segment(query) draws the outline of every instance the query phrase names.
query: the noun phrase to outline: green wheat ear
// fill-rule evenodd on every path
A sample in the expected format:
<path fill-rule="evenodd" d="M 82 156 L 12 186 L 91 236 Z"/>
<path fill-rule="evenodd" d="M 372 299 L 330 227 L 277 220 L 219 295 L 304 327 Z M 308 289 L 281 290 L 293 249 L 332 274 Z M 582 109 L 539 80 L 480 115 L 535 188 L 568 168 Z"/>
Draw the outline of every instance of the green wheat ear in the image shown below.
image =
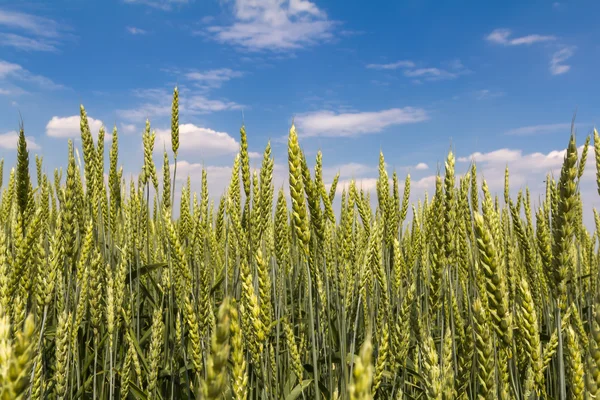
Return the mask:
<path fill-rule="evenodd" d="M 240 128 L 240 142 L 231 167 L 200 166 L 190 159 L 178 161 L 184 176 L 177 178 L 177 159 L 186 153 L 179 126 L 179 88 L 174 87 L 171 114 L 171 154 L 163 148 L 162 173 L 154 163 L 155 134 L 148 121 L 143 131 L 137 175 L 120 164 L 119 142 L 131 142 L 113 129 L 105 182 L 105 131 L 92 132 L 84 106 L 79 107 L 81 146 L 69 139 L 64 166 L 48 174 L 48 156 L 35 156 L 36 183 L 29 166 L 29 143 L 22 125 L 16 137 L 16 159 L 3 186 L 4 163 L 0 159 L 0 399 L 70 399 L 113 400 L 131 398 L 274 399 L 491 399 L 594 398 L 600 391 L 600 361 L 599 262 L 600 214 L 593 209 L 595 228 L 588 232 L 586 209 L 591 181 L 583 177 L 593 139 L 598 195 L 600 191 L 600 136 L 595 128 L 578 156 L 574 134 L 570 138 L 559 177 L 548 174 L 539 200 L 532 185 L 517 188 L 523 177 L 507 167 L 498 176 L 467 164 L 451 150 L 434 176 L 435 192 L 424 190 L 421 198 L 413 200 L 429 181 L 406 176 L 403 186 L 395 169 L 391 178 L 381 150 L 374 177 L 350 177 L 347 168 L 330 168 L 322 151 L 303 150 L 293 122 L 287 137 L 287 171 L 278 164 L 282 150 L 276 141 L 266 141 L 260 170 L 251 160 L 245 125 Z M 213 185 L 216 179 L 225 190 L 217 194 Z"/>
<path fill-rule="evenodd" d="M 18 207 L 21 214 L 24 218 L 30 198 L 30 186 L 31 186 L 29 170 L 29 155 L 23 126 L 20 127 L 17 148 L 17 157 L 16 180 L 17 189 L 16 194 Z"/>

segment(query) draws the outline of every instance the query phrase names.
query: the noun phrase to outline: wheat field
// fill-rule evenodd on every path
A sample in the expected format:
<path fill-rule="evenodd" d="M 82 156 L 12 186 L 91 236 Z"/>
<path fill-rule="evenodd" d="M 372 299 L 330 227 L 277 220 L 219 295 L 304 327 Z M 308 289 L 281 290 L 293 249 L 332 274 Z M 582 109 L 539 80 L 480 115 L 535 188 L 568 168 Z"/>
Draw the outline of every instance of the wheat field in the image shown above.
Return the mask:
<path fill-rule="evenodd" d="M 311 172 L 293 124 L 288 137 L 289 186 L 276 188 L 273 182 L 274 159 L 267 143 L 260 170 L 251 171 L 245 127 L 240 130 L 240 149 L 235 158 L 228 188 L 217 204 L 210 201 L 205 169 L 200 193 L 191 193 L 190 184 L 175 188 L 179 146 L 178 89 L 173 90 L 170 149 L 164 153 L 163 177 L 153 159 L 155 134 L 148 121 L 143 136 L 144 158 L 137 181 L 127 181 L 119 164 L 118 131 L 113 129 L 108 163 L 104 158 L 104 129 L 95 141 L 81 105 L 81 164 L 70 140 L 66 150 L 66 166 L 46 174 L 41 157 L 35 156 L 36 172 L 31 170 L 24 130 L 20 129 L 16 163 L 7 182 L 0 183 L 0 399 L 357 399 L 594 399 L 600 392 L 600 332 L 599 261 L 600 218 L 594 210 L 596 231 L 587 231 L 579 188 L 589 150 L 593 149 L 600 195 L 600 136 L 594 129 L 579 155 L 574 134 L 565 137 L 566 151 L 559 177 L 549 175 L 540 208 L 532 208 L 529 189 L 510 197 L 510 165 L 506 168 L 504 198 L 490 192 L 485 180 L 478 179 L 475 162 L 464 176 L 455 175 L 455 156 L 449 151 L 432 195 L 410 205 L 410 176 L 405 177 L 403 192 L 396 172 L 388 173 L 381 152 L 375 202 L 353 181 L 336 199 L 338 176 L 327 186 L 322 177 L 322 155 L 319 151 Z"/>

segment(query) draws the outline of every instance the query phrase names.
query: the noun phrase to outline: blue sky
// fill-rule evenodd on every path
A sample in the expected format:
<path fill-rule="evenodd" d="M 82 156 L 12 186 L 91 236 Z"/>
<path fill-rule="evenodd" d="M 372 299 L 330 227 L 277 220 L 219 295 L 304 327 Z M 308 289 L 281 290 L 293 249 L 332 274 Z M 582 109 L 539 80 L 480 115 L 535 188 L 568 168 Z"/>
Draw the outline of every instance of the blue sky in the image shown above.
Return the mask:
<path fill-rule="evenodd" d="M 64 165 L 69 137 L 78 138 L 78 104 L 84 103 L 94 129 L 117 126 L 120 134 L 121 163 L 127 173 L 137 173 L 142 162 L 141 135 L 146 117 L 157 131 L 156 160 L 160 168 L 164 140 L 167 145 L 172 87 L 180 87 L 182 147 L 177 175 L 183 179 L 188 173 L 197 186 L 203 166 L 207 168 L 212 194 L 220 194 L 228 180 L 243 117 L 256 164 L 269 138 L 276 158 L 275 185 L 283 184 L 287 173 L 285 136 L 294 117 L 304 150 L 312 160 L 319 149 L 323 150 L 326 180 L 340 170 L 342 183 L 354 177 L 367 189 L 373 189 L 379 150 L 383 149 L 390 171 L 395 168 L 402 179 L 410 171 L 415 196 L 433 192 L 433 178 L 450 148 L 454 148 L 459 172 L 463 172 L 474 158 L 493 191 L 501 192 L 504 167 L 508 162 L 515 191 L 527 184 L 535 191 L 542 188 L 545 173 L 559 170 L 575 110 L 579 146 L 600 118 L 598 67 L 600 61 L 599 28 L 594 17 L 600 12 L 600 3 L 593 1 L 478 1 L 446 2 L 421 0 L 379 1 L 368 6 L 365 1 L 251 0 L 113 0 L 103 1 L 59 0 L 49 1 L 0 1 L 0 156 L 13 166 L 18 123 L 22 116 L 32 152 L 43 155 L 47 172 Z M 583 191 L 589 209 L 599 203 L 590 161 Z"/>

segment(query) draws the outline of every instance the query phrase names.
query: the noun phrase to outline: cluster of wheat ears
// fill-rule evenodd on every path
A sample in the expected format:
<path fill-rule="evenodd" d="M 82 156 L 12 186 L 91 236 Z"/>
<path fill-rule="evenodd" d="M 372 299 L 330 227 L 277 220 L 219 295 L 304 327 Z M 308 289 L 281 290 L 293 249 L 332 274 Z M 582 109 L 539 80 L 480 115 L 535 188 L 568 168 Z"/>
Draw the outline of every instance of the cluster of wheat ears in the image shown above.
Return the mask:
<path fill-rule="evenodd" d="M 368 195 L 353 182 L 341 194 L 341 212 L 336 216 L 333 206 L 339 174 L 328 189 L 322 178 L 322 154 L 317 154 L 314 171 L 310 171 L 293 125 L 288 133 L 289 204 L 282 187 L 274 197 L 272 149 L 267 145 L 260 170 L 251 172 L 246 133 L 243 126 L 228 188 L 215 209 L 208 195 L 206 170 L 202 172 L 202 193 L 191 193 L 190 180 L 181 188 L 178 218 L 173 218 L 177 159 L 179 147 L 178 92 L 175 88 L 172 105 L 171 155 L 165 150 L 162 183 L 153 160 L 155 134 L 147 121 L 143 135 L 144 161 L 138 181 L 126 182 L 118 165 L 118 131 L 113 132 L 105 181 L 105 132 L 101 129 L 95 143 L 82 105 L 81 110 L 82 164 L 69 141 L 67 170 L 57 169 L 51 179 L 36 155 L 36 178 L 33 182 L 24 130 L 20 129 L 16 165 L 2 190 L 0 208 L 0 399 L 411 399 L 590 399 L 600 394 L 600 330 L 599 263 L 600 217 L 595 213 L 597 230 L 590 234 L 583 223 L 580 185 L 592 136 L 600 191 L 600 137 L 596 130 L 587 138 L 580 156 L 572 133 L 558 181 L 548 174 L 545 197 L 533 211 L 528 190 L 511 199 L 508 168 L 503 201 L 492 195 L 484 179 L 480 187 L 474 162 L 466 175 L 456 177 L 454 153 L 447 154 L 443 176 L 438 174 L 433 197 L 411 206 L 412 220 L 407 220 L 411 178 L 407 175 L 402 194 L 396 173 L 390 179 L 381 153 L 375 211 Z"/>

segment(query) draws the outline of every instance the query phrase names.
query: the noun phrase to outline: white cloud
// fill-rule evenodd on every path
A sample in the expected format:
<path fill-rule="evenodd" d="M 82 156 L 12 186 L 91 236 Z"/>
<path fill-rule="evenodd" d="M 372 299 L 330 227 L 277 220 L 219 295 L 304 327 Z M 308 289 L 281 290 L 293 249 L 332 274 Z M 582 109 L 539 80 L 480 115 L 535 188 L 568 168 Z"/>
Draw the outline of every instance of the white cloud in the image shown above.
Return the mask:
<path fill-rule="evenodd" d="M 365 134 L 376 133 L 390 126 L 421 122 L 428 119 L 427 113 L 423 108 L 404 107 L 372 112 L 341 113 L 339 114 L 329 111 L 320 111 L 298 115 L 295 119 L 298 130 L 300 136 L 330 136 L 334 137 L 351 136 L 355 136 Z"/>
<path fill-rule="evenodd" d="M 61 117 L 54 116 L 46 125 L 46 134 L 51 137 L 60 138 L 80 138 L 81 134 L 80 125 L 80 115 L 74 115 L 76 116 Z M 88 116 L 88 123 L 92 134 L 95 139 L 97 139 L 98 132 L 103 125 L 102 121 Z M 105 141 L 111 140 L 112 136 L 109 132 L 105 132 Z"/>
<path fill-rule="evenodd" d="M 201 95 L 190 96 L 190 97 L 182 102 L 183 110 L 191 114 L 201 114 L 219 111 L 241 109 L 242 106 L 234 102 L 229 101 L 213 100 Z"/>
<path fill-rule="evenodd" d="M 183 182 L 187 181 L 187 176 L 201 176 L 202 170 L 206 168 L 208 180 L 212 181 L 223 180 L 228 181 L 231 175 L 232 168 L 229 166 L 209 166 L 198 163 L 194 163 L 184 160 L 178 160 L 177 165 L 177 181 Z M 170 170 L 173 171 L 174 167 L 174 163 L 170 165 Z"/>
<path fill-rule="evenodd" d="M 507 135 L 512 135 L 521 136 L 553 133 L 562 132 L 566 134 L 570 132 L 571 124 L 565 123 L 557 123 L 555 124 L 548 124 L 536 125 L 521 127 L 509 130 L 504 133 Z"/>
<path fill-rule="evenodd" d="M 26 51 L 57 51 L 61 40 L 67 35 L 63 32 L 69 28 L 64 24 L 45 17 L 41 17 L 30 14 L 5 10 L 0 10 L 0 46 L 7 46 Z"/>
<path fill-rule="evenodd" d="M 547 173 L 551 173 L 558 179 L 563 162 L 566 150 L 556 150 L 545 153 L 536 152 L 532 153 L 525 153 L 521 150 L 504 148 L 485 153 L 477 152 L 465 157 L 458 157 L 458 161 L 464 163 L 470 162 L 473 160 L 477 163 L 479 172 L 481 166 L 483 175 L 491 188 L 499 189 L 503 187 L 504 183 L 504 169 L 508 164 L 509 172 L 509 180 L 511 184 L 519 187 L 527 184 L 536 186 L 540 186 Z M 589 145 L 588 152 L 588 159 L 586 165 L 586 173 L 588 178 L 595 178 L 594 163 L 590 159 L 589 154 L 593 154 L 593 147 Z M 579 145 L 578 153 L 580 156 L 584 146 Z"/>
<path fill-rule="evenodd" d="M 415 167 L 416 170 L 427 170 L 429 168 L 427 164 L 422 162 L 420 163 L 418 163 Z"/>
<path fill-rule="evenodd" d="M 181 186 L 187 181 L 189 175 L 192 191 L 199 192 L 201 189 L 201 182 L 202 170 L 205 169 L 207 173 L 207 180 L 210 200 L 218 201 L 220 196 L 228 189 L 232 172 L 233 154 L 228 165 L 224 166 L 216 165 L 207 165 L 182 159 L 177 161 L 177 186 L 176 190 L 180 193 Z M 283 185 L 289 205 L 290 204 L 288 186 L 288 173 L 287 164 L 283 165 L 275 162 L 273 170 L 273 184 L 275 188 L 275 201 L 279 188 Z M 171 164 L 170 171 L 173 171 L 175 165 Z M 180 196 L 176 195 L 176 204 L 179 200 Z M 162 167 L 160 173 L 162 176 Z"/>
<path fill-rule="evenodd" d="M 267 50 L 276 51 L 299 49 L 308 46 L 317 44 L 333 37 L 332 31 L 336 23 L 329 19 L 324 11 L 318 8 L 316 4 L 307 0 L 235 0 L 234 11 L 235 22 L 228 26 L 210 26 L 207 31 L 219 42 L 232 44 L 253 51 Z"/>
<path fill-rule="evenodd" d="M 133 35 L 143 35 L 147 34 L 147 31 L 143 29 L 135 27 L 130 26 L 126 27 L 126 28 L 129 33 Z"/>
<path fill-rule="evenodd" d="M 19 134 L 15 131 L 11 131 L 11 132 L 0 134 L 0 148 L 9 150 L 13 150 L 17 149 L 17 146 Z M 39 150 L 40 146 L 36 143 L 34 138 L 30 136 L 26 136 L 25 140 L 26 140 L 28 150 Z"/>
<path fill-rule="evenodd" d="M 23 70 L 23 69 L 20 65 L 0 60 L 0 79 L 3 79 L 10 75 L 14 75 Z"/>
<path fill-rule="evenodd" d="M 445 63 L 447 68 L 425 67 L 417 67 L 414 61 L 407 60 L 403 60 L 392 63 L 384 64 L 368 64 L 367 69 L 390 70 L 402 69 L 404 76 L 411 78 L 420 78 L 429 81 L 435 81 L 447 79 L 455 79 L 460 76 L 470 72 L 462 63 L 460 60 L 455 60 Z M 420 80 L 414 80 L 413 83 L 421 83 Z"/>
<path fill-rule="evenodd" d="M 133 91 L 134 96 L 144 99 L 146 102 L 134 108 L 117 110 L 117 114 L 123 118 L 132 121 L 142 121 L 148 118 L 157 118 L 171 116 L 172 93 L 162 89 L 145 89 Z M 186 113 L 192 115 L 206 114 L 214 112 L 221 111 L 241 109 L 242 105 L 236 103 L 231 101 L 210 99 L 203 95 L 197 95 L 191 94 L 182 96 L 183 89 L 180 87 L 179 108 L 180 113 Z"/>
<path fill-rule="evenodd" d="M 146 5 L 147 6 L 158 9 L 166 11 L 171 10 L 173 6 L 189 4 L 189 0 L 124 0 L 125 3 Z"/>
<path fill-rule="evenodd" d="M 205 169 L 207 173 L 207 181 L 210 200 L 218 201 L 219 197 L 223 194 L 228 187 L 231 176 L 231 166 L 223 166 L 205 165 L 201 163 L 196 163 L 181 159 L 177 161 L 176 194 L 176 200 L 174 210 L 178 212 L 178 206 L 181 196 L 181 189 L 189 177 L 193 192 L 199 193 L 201 190 L 201 184 L 202 170 Z M 170 168 L 171 174 L 174 169 L 174 164 L 170 164 Z M 159 174 L 162 176 L 162 162 Z"/>
<path fill-rule="evenodd" d="M 514 38 L 510 38 L 512 31 L 508 29 L 500 28 L 501 29 L 496 29 L 486 36 L 486 40 L 492 43 L 508 46 L 530 45 L 536 43 L 552 41 L 556 40 L 556 36 L 546 35 L 532 34 L 520 37 Z"/>
<path fill-rule="evenodd" d="M 8 62 L 0 59 L 0 81 L 5 80 L 12 79 L 28 83 L 31 83 L 45 89 L 58 89 L 64 86 L 55 83 L 50 79 L 40 75 L 36 75 L 23 68 L 22 66 L 17 64 Z"/>
<path fill-rule="evenodd" d="M 223 68 L 219 69 L 216 69 L 204 71 L 192 71 L 185 74 L 186 78 L 192 81 L 198 82 L 207 86 L 212 87 L 220 87 L 223 82 L 226 82 L 234 78 L 240 77 L 244 74 L 239 71 L 235 71 L 231 69 L 227 68 Z"/>
<path fill-rule="evenodd" d="M 3 46 L 13 47 L 25 51 L 38 51 L 53 52 L 58 50 L 54 43 L 48 41 L 25 37 L 17 34 L 9 33 L 4 33 L 0 32 L 0 45 Z"/>
<path fill-rule="evenodd" d="M 495 98 L 504 96 L 504 92 L 498 91 L 494 91 L 487 89 L 483 89 L 474 92 L 475 97 L 479 100 L 482 100 Z"/>
<path fill-rule="evenodd" d="M 117 114 L 122 117 L 129 120 L 136 121 L 144 120 L 148 118 L 169 116 L 171 112 L 171 107 L 167 105 L 161 106 L 154 104 L 150 103 L 146 103 L 141 105 L 136 108 L 128 109 L 123 109 L 117 110 Z"/>
<path fill-rule="evenodd" d="M 190 151 L 203 157 L 213 157 L 236 153 L 239 149 L 239 143 L 231 136 L 224 132 L 220 132 L 207 128 L 197 126 L 193 124 L 183 124 L 179 125 L 180 145 L 181 151 Z M 162 153 L 163 149 L 162 143 L 169 145 L 171 142 L 171 133 L 170 129 L 158 129 L 156 132 L 155 150 Z"/>
<path fill-rule="evenodd" d="M 121 126 L 121 131 L 122 131 L 126 134 L 132 134 L 136 132 L 136 126 L 133 124 L 128 124 L 122 123 Z"/>
<path fill-rule="evenodd" d="M 554 53 L 551 59 L 550 64 L 550 71 L 552 75 L 558 75 L 566 73 L 570 70 L 571 66 L 563 63 L 573 56 L 575 49 L 574 45 L 570 47 L 564 47 Z"/>
<path fill-rule="evenodd" d="M 171 115 L 171 110 L 172 94 L 166 90 L 162 89 L 136 89 L 131 92 L 134 96 L 144 100 L 144 103 L 130 109 L 120 109 L 116 111 L 118 115 L 126 119 L 133 121 L 145 121 L 148 117 L 149 119 L 167 116 Z M 180 112 L 181 110 L 181 102 L 182 98 L 180 96 Z"/>
<path fill-rule="evenodd" d="M 35 35 L 40 36 L 54 38 L 61 35 L 61 25 L 49 18 L 35 16 L 30 14 L 9 11 L 0 9 L 0 26 L 2 26 L 28 32 Z"/>
<path fill-rule="evenodd" d="M 339 165 L 328 167 L 324 167 L 322 175 L 324 181 L 328 181 L 332 180 L 335 175 L 339 172 L 341 179 L 346 178 L 356 178 L 371 174 L 372 173 L 377 170 L 377 166 L 372 166 L 359 163 L 352 162 Z"/>
<path fill-rule="evenodd" d="M 0 95 L 8 95 L 12 93 L 10 90 L 6 89 L 0 88 Z"/>
<path fill-rule="evenodd" d="M 504 182 L 504 169 L 508 164 L 509 172 L 509 182 L 511 190 L 511 196 L 515 197 L 519 189 L 524 189 L 526 185 L 530 190 L 532 200 L 537 207 L 539 200 L 544 198 L 545 188 L 545 181 L 547 174 L 551 174 L 557 181 L 560 176 L 560 170 L 563 163 L 566 150 L 557 150 L 546 153 L 525 153 L 521 150 L 507 149 L 500 149 L 486 153 L 475 153 L 467 157 L 458 157 L 459 162 L 470 162 L 473 157 L 477 163 L 478 176 L 487 182 L 491 192 L 494 194 L 503 192 Z M 600 204 L 600 199 L 597 192 L 595 164 L 593 160 L 594 148 L 589 146 L 585 171 L 579 187 L 582 197 L 584 208 L 583 222 L 589 229 L 593 229 L 594 218 L 591 212 L 593 207 L 599 208 Z M 583 146 L 578 146 L 578 157 L 582 154 Z"/>
<path fill-rule="evenodd" d="M 371 69 L 390 70 L 394 70 L 400 68 L 414 68 L 416 64 L 412 61 L 408 60 L 402 60 L 393 63 L 381 64 L 369 64 L 368 63 L 367 68 Z"/>
<path fill-rule="evenodd" d="M 420 78 L 420 77 L 427 78 L 431 80 L 452 79 L 457 77 L 459 73 L 452 72 L 437 68 L 419 68 L 412 70 L 408 70 L 404 72 L 405 76 L 409 77 L 413 77 Z"/>
<path fill-rule="evenodd" d="M 422 198 L 425 191 L 429 191 L 435 188 L 436 177 L 435 174 L 418 179 L 411 179 L 410 185 L 411 193 L 411 199 Z M 362 178 L 354 179 L 355 185 L 357 189 L 361 189 L 365 192 L 369 192 L 371 196 L 372 207 L 377 204 L 376 190 L 378 178 L 374 177 L 368 177 L 366 178 Z M 347 179 L 343 180 L 340 180 L 336 188 L 336 193 L 341 194 L 344 189 L 348 192 L 352 179 Z M 402 191 L 404 187 L 404 178 L 399 176 L 399 190 Z M 329 182 L 326 186 L 327 191 L 332 186 Z M 389 180 L 390 186 L 392 183 L 392 179 Z"/>

